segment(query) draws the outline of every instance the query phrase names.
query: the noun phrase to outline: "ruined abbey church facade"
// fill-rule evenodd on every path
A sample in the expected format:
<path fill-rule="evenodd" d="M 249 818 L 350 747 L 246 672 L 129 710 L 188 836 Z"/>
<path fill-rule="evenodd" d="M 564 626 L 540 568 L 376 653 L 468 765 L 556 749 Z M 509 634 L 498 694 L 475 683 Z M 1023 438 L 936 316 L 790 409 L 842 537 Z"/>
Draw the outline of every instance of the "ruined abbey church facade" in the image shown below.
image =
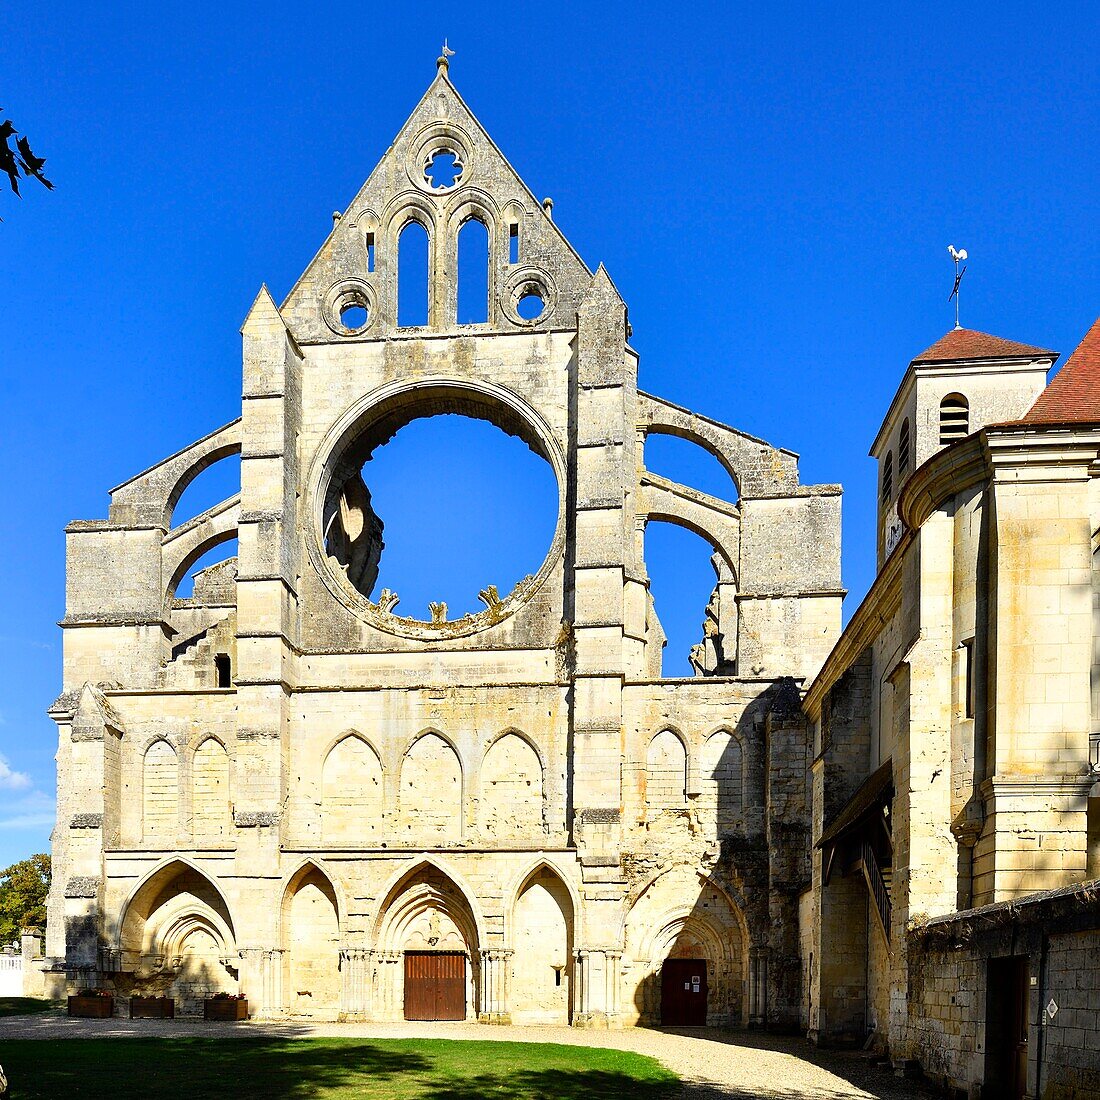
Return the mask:
<path fill-rule="evenodd" d="M 68 526 L 63 692 L 50 711 L 59 728 L 59 797 L 47 953 L 54 992 L 87 986 L 172 995 L 185 1013 L 215 991 L 246 994 L 253 1014 L 377 1019 L 427 1018 L 617 1026 L 643 1022 L 798 1025 L 801 1009 L 800 903 L 811 883 L 809 766 L 814 742 L 799 700 L 840 635 L 839 487 L 799 485 L 796 455 L 639 390 L 626 308 L 604 268 L 591 272 L 463 103 L 441 61 L 436 80 L 281 306 L 262 288 L 243 324 L 243 383 L 240 416 L 112 490 L 108 517 Z M 440 602 L 422 618 L 377 583 L 385 516 L 375 516 L 362 464 L 404 424 L 446 412 L 484 419 L 524 441 L 551 466 L 558 484 L 558 521 L 547 559 L 512 591 L 500 592 L 485 577 L 481 612 L 454 619 Z M 649 592 L 642 534 L 651 519 L 683 525 L 711 542 L 717 581 L 691 678 L 661 678 L 662 633 Z M 688 439 L 717 457 L 735 481 L 737 500 L 722 500 L 646 471 L 645 439 L 656 432 Z M 458 234 L 475 219 L 489 236 L 487 321 L 456 321 Z M 410 225 L 429 238 L 427 325 L 398 325 L 399 241 Z M 241 454 L 241 493 L 183 523 L 172 518 L 182 491 L 210 464 Z M 178 599 L 177 585 L 204 553 L 237 537 L 239 556 L 197 574 L 193 595 Z M 453 159 L 454 178 L 438 180 L 436 159 Z"/>

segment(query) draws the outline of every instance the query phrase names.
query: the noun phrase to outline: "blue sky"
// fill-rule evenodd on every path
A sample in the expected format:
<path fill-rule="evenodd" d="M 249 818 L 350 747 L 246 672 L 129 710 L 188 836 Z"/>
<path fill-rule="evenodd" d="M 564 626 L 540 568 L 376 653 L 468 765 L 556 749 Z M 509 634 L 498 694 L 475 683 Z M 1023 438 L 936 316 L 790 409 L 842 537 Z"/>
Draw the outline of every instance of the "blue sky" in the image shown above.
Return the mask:
<path fill-rule="evenodd" d="M 1095 4 L 749 5 L 298 5 L 13 3 L 0 11 L 0 104 L 47 161 L 55 192 L 27 185 L 22 202 L 0 193 L 0 366 L 4 393 L 0 494 L 0 864 L 45 847 L 51 813 L 55 732 L 44 711 L 59 691 L 64 523 L 106 515 L 106 489 L 235 416 L 239 405 L 239 326 L 262 280 L 281 300 L 432 79 L 442 37 L 451 38 L 454 83 L 535 193 L 555 198 L 554 217 L 591 268 L 603 260 L 629 306 L 644 388 L 801 453 L 803 481 L 844 483 L 844 575 L 851 613 L 873 575 L 873 467 L 865 452 L 907 361 L 951 327 L 949 242 L 971 252 L 961 313 L 964 325 L 1069 352 L 1100 311 L 1100 238 L 1096 186 L 1100 106 L 1095 49 L 1100 23 Z M 679 530 L 652 530 L 646 545 L 662 620 L 682 649 L 693 640 L 710 583 L 703 544 Z M 671 442 L 649 452 L 656 472 L 722 487 L 721 472 Z M 450 470 L 457 485 L 521 460 L 508 440 L 472 448 L 464 473 L 436 455 L 427 468 Z M 414 425 L 390 444 L 391 486 L 426 474 Z M 403 515 L 398 491 L 386 523 L 396 540 Z M 538 566 L 540 529 L 533 523 L 530 553 Z"/>

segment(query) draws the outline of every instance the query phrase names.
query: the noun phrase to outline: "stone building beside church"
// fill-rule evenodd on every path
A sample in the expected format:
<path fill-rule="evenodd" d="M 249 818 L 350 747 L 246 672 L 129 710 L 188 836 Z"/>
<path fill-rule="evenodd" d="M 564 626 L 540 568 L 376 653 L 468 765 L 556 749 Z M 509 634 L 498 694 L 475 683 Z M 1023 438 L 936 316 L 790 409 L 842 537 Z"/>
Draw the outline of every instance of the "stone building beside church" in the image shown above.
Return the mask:
<path fill-rule="evenodd" d="M 915 1067 L 963 1096 L 1085 1098 L 1100 1096 L 1100 881 L 1100 636 L 1100 320 L 1048 386 L 1047 373 L 1058 356 L 1050 351 L 967 330 L 955 330 L 911 361 L 871 450 L 879 465 L 878 576 L 805 696 L 805 710 L 814 723 L 813 804 L 813 888 L 806 900 L 804 1023 L 819 1042 L 874 1043 L 901 1068 Z"/>
<path fill-rule="evenodd" d="M 262 287 L 244 322 L 241 416 L 111 490 L 108 517 L 68 525 L 63 692 L 49 712 L 59 726 L 58 805 L 47 949 L 51 987 L 170 994 L 187 1013 L 213 992 L 244 992 L 255 1014 L 379 1019 L 446 1018 L 616 1026 L 642 1022 L 797 1025 L 801 1008 L 799 910 L 810 884 L 810 738 L 799 692 L 818 674 L 840 632 L 839 486 L 801 486 L 796 455 L 639 390 L 626 307 L 604 268 L 591 272 L 463 103 L 441 61 L 435 81 L 281 306 Z M 441 601 L 419 614 L 378 583 L 385 518 L 374 513 L 365 461 L 406 424 L 444 412 L 482 419 L 523 440 L 552 468 L 559 489 L 556 528 L 548 557 L 510 592 L 485 577 L 481 612 L 453 618 Z M 662 631 L 649 593 L 642 534 L 650 521 L 678 523 L 711 542 L 716 581 L 691 679 L 661 677 Z M 651 434 L 678 435 L 716 455 L 736 486 L 726 501 L 647 471 L 644 445 Z M 481 323 L 457 323 L 458 238 L 475 221 L 488 233 L 488 294 Z M 212 463 L 240 454 L 241 492 L 185 522 L 172 515 L 184 489 Z M 409 235 L 427 236 L 430 262 L 425 324 L 400 324 L 397 276 Z M 237 537 L 238 557 L 198 573 L 191 596 L 176 597 L 178 584 L 206 551 Z"/>

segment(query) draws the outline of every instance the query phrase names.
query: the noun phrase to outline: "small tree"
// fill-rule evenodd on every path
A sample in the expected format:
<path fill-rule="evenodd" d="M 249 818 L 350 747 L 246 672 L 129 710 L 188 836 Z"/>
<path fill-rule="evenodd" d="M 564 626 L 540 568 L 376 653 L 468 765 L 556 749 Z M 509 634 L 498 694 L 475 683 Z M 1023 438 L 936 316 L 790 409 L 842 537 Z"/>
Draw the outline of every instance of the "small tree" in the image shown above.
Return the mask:
<path fill-rule="evenodd" d="M 51 878 L 51 862 L 49 854 L 40 853 L 12 865 L 0 873 L 0 943 L 9 943 L 17 939 L 25 927 L 44 928 L 46 917 L 45 905 Z"/>
<path fill-rule="evenodd" d="M 9 119 L 0 119 L 0 172 L 7 175 L 10 190 L 20 198 L 20 177 L 32 177 L 36 179 L 48 189 L 53 189 L 53 184 L 43 174 L 45 159 L 37 157 L 33 152 L 25 135 L 17 137 L 14 150 L 11 145 L 11 139 L 19 133 Z"/>

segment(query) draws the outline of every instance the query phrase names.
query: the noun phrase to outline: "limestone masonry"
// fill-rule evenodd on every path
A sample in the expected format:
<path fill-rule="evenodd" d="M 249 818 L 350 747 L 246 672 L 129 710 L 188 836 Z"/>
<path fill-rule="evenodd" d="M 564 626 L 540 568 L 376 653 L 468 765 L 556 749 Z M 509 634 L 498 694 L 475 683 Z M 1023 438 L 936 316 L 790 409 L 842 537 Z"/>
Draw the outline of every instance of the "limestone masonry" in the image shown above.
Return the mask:
<path fill-rule="evenodd" d="M 108 519 L 69 524 L 63 692 L 50 711 L 59 728 L 58 808 L 44 975 L 53 994 L 97 984 L 119 994 L 168 993 L 186 1015 L 214 992 L 245 993 L 253 1015 L 542 1022 L 602 1028 L 656 1022 L 805 1029 L 816 1041 L 868 1045 L 968 1096 L 1100 1098 L 1100 672 L 1100 321 L 1048 387 L 1056 353 L 958 327 L 910 362 L 871 449 L 879 467 L 878 577 L 841 633 L 840 487 L 800 485 L 796 455 L 639 390 L 626 308 L 604 268 L 591 273 L 462 102 L 440 58 L 437 79 L 281 306 L 262 288 L 244 323 L 242 416 L 112 490 Z M 453 617 L 441 601 L 419 619 L 379 582 L 386 518 L 374 512 L 365 461 L 408 422 L 446 412 L 483 419 L 527 443 L 554 470 L 558 520 L 547 559 L 508 593 L 485 577 L 479 613 Z M 642 538 L 649 521 L 678 523 L 710 541 L 716 578 L 690 678 L 661 678 L 663 635 L 650 594 Z M 722 500 L 647 471 L 644 444 L 656 432 L 700 445 L 729 471 L 737 500 Z M 487 320 L 458 324 L 458 237 L 477 221 L 488 235 Z M 172 518 L 183 489 L 210 464 L 240 453 L 241 493 L 183 523 Z M 411 234 L 428 239 L 426 323 L 399 323 L 398 268 Z M 177 586 L 208 550 L 237 537 L 239 556 L 196 573 L 193 595 L 178 599 Z"/>
<path fill-rule="evenodd" d="M 458 96 L 442 61 L 435 82 L 281 306 L 262 288 L 243 326 L 242 416 L 113 490 L 108 519 L 69 525 L 63 693 L 50 712 L 60 726 L 59 811 L 47 950 L 55 986 L 107 985 L 119 993 L 166 992 L 188 1013 L 213 991 L 244 992 L 254 1013 L 384 1018 L 431 1017 L 609 1026 L 666 1020 L 797 1025 L 800 1008 L 799 895 L 809 887 L 809 735 L 798 692 L 819 670 L 840 632 L 840 487 L 799 485 L 796 455 L 640 391 L 625 306 L 606 271 L 588 269 Z M 362 462 L 407 422 L 447 411 L 485 419 L 523 440 L 554 469 L 560 505 L 548 558 L 510 593 L 485 584 L 482 612 L 454 619 L 437 603 L 429 620 L 405 616 L 397 593 L 376 590 L 384 518 L 374 515 Z M 711 541 L 717 581 L 690 679 L 661 679 L 662 632 L 649 595 L 642 536 L 649 519 L 679 523 Z M 703 446 L 729 470 L 741 499 L 727 502 L 647 472 L 643 455 L 649 433 L 671 433 Z M 489 231 L 488 322 L 456 324 L 457 235 L 474 218 Z M 398 240 L 411 224 L 431 241 L 427 325 L 401 328 L 397 317 Z M 172 512 L 186 485 L 211 463 L 241 453 L 241 494 L 178 526 Z M 237 536 L 239 558 L 198 573 L 191 598 L 175 598 L 178 583 L 205 551 Z M 438 159 L 452 160 L 456 178 L 438 181 Z"/>

